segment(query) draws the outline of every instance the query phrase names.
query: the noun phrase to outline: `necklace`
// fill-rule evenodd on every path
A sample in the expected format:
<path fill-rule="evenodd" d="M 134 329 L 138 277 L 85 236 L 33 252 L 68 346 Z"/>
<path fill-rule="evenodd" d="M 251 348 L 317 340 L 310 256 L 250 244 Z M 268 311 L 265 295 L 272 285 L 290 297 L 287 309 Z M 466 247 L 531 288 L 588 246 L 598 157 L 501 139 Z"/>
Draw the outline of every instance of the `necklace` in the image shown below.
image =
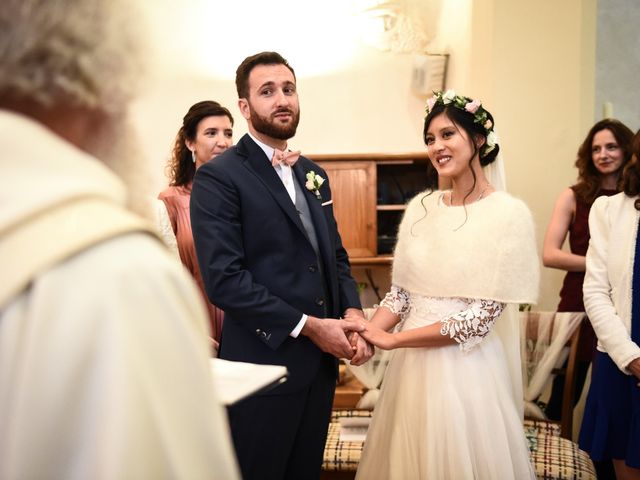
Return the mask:
<path fill-rule="evenodd" d="M 478 196 L 475 201 L 476 202 L 482 199 L 487 190 L 491 187 L 491 183 L 487 183 L 485 187 L 483 189 Z M 450 206 L 453 206 L 453 190 L 451 190 L 450 195 Z"/>

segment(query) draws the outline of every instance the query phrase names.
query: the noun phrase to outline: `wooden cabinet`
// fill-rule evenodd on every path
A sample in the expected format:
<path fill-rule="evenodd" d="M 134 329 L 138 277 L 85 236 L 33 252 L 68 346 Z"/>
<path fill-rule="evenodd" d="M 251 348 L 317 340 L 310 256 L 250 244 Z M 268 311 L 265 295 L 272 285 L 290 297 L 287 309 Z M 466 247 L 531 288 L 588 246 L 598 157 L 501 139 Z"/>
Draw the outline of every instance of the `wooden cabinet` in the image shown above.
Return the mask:
<path fill-rule="evenodd" d="M 437 177 L 430 165 L 425 152 L 402 154 L 374 154 L 310 155 L 309 157 L 320 165 L 327 172 L 331 185 L 334 211 L 343 243 L 348 252 L 352 265 L 364 265 L 389 264 L 396 239 L 397 229 L 407 202 L 418 193 L 426 189 L 437 185 Z"/>
<path fill-rule="evenodd" d="M 376 245 L 377 241 L 375 204 L 376 200 L 376 164 L 370 161 L 345 160 L 344 161 L 319 162 L 329 177 L 332 193 L 334 213 L 339 229 L 343 244 L 351 257 L 372 257 L 377 255 Z"/>

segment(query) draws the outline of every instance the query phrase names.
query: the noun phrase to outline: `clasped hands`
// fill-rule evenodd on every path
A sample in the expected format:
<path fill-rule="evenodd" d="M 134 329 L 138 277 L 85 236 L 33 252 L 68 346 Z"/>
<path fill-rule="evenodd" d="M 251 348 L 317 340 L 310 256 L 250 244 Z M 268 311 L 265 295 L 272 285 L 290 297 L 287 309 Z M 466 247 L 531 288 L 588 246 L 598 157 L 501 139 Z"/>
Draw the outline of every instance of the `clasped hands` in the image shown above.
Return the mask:
<path fill-rule="evenodd" d="M 365 319 L 361 309 L 349 308 L 345 313 L 345 319 L 325 319 L 309 316 L 301 332 L 304 335 L 308 336 L 320 349 L 337 357 L 349 359 L 352 365 L 361 365 L 371 358 L 374 352 L 373 346 L 364 340 L 359 333 L 365 330 Z"/>

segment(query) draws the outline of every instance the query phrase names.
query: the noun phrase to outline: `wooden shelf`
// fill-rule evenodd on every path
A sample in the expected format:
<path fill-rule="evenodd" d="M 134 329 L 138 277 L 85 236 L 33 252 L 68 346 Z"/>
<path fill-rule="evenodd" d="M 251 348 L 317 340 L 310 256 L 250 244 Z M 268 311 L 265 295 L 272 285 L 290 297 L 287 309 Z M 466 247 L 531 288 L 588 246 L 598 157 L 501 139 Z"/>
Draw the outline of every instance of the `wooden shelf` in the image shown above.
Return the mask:
<path fill-rule="evenodd" d="M 406 209 L 406 205 L 402 204 L 397 204 L 399 205 L 377 205 L 376 207 L 377 211 L 403 211 Z"/>
<path fill-rule="evenodd" d="M 352 266 L 361 266 L 365 267 L 367 266 L 386 265 L 390 265 L 393 260 L 393 256 L 389 255 L 381 255 L 383 256 L 369 257 L 350 257 L 350 262 Z"/>

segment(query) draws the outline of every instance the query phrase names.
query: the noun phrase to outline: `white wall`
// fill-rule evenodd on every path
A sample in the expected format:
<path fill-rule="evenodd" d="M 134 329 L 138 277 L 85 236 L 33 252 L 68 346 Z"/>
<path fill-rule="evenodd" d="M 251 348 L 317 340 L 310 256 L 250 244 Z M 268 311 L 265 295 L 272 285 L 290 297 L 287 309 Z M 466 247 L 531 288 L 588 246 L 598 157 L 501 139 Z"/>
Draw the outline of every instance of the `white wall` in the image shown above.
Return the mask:
<path fill-rule="evenodd" d="M 275 45 L 298 71 L 301 113 L 299 132 L 291 144 L 307 153 L 422 152 L 421 130 L 425 102 L 410 89 L 412 54 L 383 52 L 361 43 L 342 22 L 327 20 L 316 22 L 291 9 L 306 7 L 309 2 L 282 0 L 258 4 L 264 24 L 246 26 L 247 18 L 241 7 L 249 0 L 237 0 L 231 15 L 220 1 L 191 0 L 180 4 L 180 10 L 173 10 L 170 0 L 159 0 L 151 13 L 153 42 L 161 54 L 155 59 L 161 75 L 147 85 L 134 110 L 135 120 L 152 166 L 151 182 L 157 192 L 166 183 L 163 172 L 176 131 L 187 108 L 198 100 L 215 99 L 228 106 L 236 118 L 235 139 L 247 130 L 237 108 L 233 77 L 236 65 L 247 55 L 273 47 L 267 31 L 294 24 L 294 33 Z M 576 178 L 572 165 L 576 149 L 594 117 L 595 0 L 579 0 L 524 2 L 509 0 L 449 0 L 427 10 L 439 19 L 429 18 L 426 29 L 436 25 L 430 51 L 451 54 L 447 86 L 481 99 L 495 117 L 505 157 L 509 189 L 529 203 L 538 226 L 539 245 L 556 195 Z M 554 309 L 562 274 L 545 269 L 540 309 Z M 331 64 L 331 59 L 344 59 L 346 52 L 351 52 L 351 60 L 328 67 L 324 73 L 311 73 L 310 65 Z M 231 25 L 236 33 L 227 33 L 221 38 L 216 35 L 218 25 Z M 363 1 L 327 3 L 337 9 Z M 307 21 L 308 36 L 297 24 Z M 316 11 L 315 17 L 327 19 L 326 12 Z M 222 73 L 210 67 L 227 65 Z M 278 9 L 279 2 L 285 2 L 288 8 Z"/>

